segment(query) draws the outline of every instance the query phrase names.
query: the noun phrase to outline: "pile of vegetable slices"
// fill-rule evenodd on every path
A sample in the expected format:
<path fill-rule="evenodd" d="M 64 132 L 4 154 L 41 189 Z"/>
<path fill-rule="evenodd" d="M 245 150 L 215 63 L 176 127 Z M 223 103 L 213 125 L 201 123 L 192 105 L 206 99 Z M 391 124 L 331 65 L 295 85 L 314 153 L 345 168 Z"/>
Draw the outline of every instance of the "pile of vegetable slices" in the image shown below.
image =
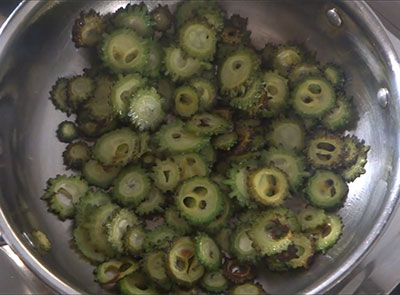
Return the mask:
<path fill-rule="evenodd" d="M 320 65 L 315 56 L 300 46 L 291 44 L 274 45 L 269 43 L 260 51 L 252 46 L 246 18 L 236 15 L 229 16 L 213 1 L 183 1 L 171 15 L 168 6 L 159 6 L 149 11 L 145 4 L 129 4 L 112 14 L 101 15 L 93 10 L 82 12 L 72 28 L 72 38 L 77 48 L 86 47 L 93 55 L 93 66 L 77 76 L 58 78 L 50 94 L 54 106 L 75 120 L 61 122 L 57 130 L 59 140 L 68 144 L 63 155 L 65 167 L 73 171 L 73 175 L 58 175 L 48 181 L 43 199 L 47 202 L 49 210 L 62 220 L 73 219 L 73 243 L 81 255 L 96 266 L 94 273 L 96 281 L 103 285 L 113 285 L 123 294 L 195 294 L 201 290 L 208 293 L 251 294 L 265 294 L 262 286 L 255 281 L 257 263 L 273 271 L 286 271 L 297 268 L 309 268 L 313 257 L 326 251 L 338 241 L 343 227 L 340 217 L 333 212 L 345 203 L 349 183 L 364 173 L 369 147 L 353 135 L 343 136 L 356 122 L 357 115 L 351 99 L 345 92 L 346 77 L 338 65 L 330 64 Z"/>

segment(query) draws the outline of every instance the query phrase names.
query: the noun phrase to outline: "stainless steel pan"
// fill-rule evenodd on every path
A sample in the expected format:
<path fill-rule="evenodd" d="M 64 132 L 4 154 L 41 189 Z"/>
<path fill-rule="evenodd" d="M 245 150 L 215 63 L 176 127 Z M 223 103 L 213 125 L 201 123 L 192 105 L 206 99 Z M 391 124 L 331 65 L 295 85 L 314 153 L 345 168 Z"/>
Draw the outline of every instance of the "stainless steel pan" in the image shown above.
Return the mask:
<path fill-rule="evenodd" d="M 58 142 L 55 136 L 55 128 L 64 118 L 62 113 L 55 111 L 48 99 L 48 92 L 57 77 L 78 74 L 86 64 L 87 51 L 75 49 L 70 37 L 72 23 L 82 9 L 94 8 L 102 13 L 113 12 L 128 1 L 27 1 L 21 4 L 1 30 L 0 39 L 0 229 L 5 240 L 37 275 L 57 292 L 70 294 L 103 292 L 92 279 L 92 267 L 85 262 L 70 248 L 70 222 L 62 223 L 46 211 L 46 205 L 40 200 L 46 180 L 50 177 L 63 172 L 61 154 L 65 146 Z M 248 17 L 254 43 L 260 47 L 267 41 L 280 42 L 295 41 L 304 43 L 310 50 L 315 50 L 321 62 L 334 61 L 344 66 L 349 78 L 348 92 L 353 95 L 361 118 L 354 133 L 371 145 L 366 174 L 350 185 L 350 192 L 345 207 L 339 211 L 346 225 L 340 242 L 324 256 L 318 256 L 310 271 L 294 271 L 287 274 L 275 274 L 264 271 L 260 278 L 269 293 L 325 293 L 343 279 L 363 258 L 379 239 L 397 204 L 400 180 L 399 175 L 399 134 L 400 102 L 399 98 L 400 70 L 397 58 L 380 22 L 367 5 L 362 1 L 236 1 L 220 1 L 229 13 L 238 13 Z M 30 234 L 33 228 L 39 228 L 48 235 L 52 243 L 52 250 L 47 254 L 39 254 L 30 243 Z M 156 6 L 158 1 L 146 1 L 150 7 Z M 174 8 L 176 1 L 164 1 Z"/>

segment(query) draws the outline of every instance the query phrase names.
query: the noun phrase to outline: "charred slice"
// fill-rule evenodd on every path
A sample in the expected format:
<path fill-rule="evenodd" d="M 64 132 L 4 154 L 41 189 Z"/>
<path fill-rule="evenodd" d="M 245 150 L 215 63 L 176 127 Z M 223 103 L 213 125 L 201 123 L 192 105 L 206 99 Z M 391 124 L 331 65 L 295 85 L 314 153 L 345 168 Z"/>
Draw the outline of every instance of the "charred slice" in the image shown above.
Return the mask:
<path fill-rule="evenodd" d="M 90 159 L 90 151 L 89 146 L 84 142 L 80 141 L 78 142 L 69 144 L 66 149 L 63 153 L 63 158 L 64 164 L 67 168 L 74 169 L 81 169 L 84 164 Z"/>
<path fill-rule="evenodd" d="M 93 47 L 97 45 L 101 39 L 103 34 L 105 30 L 105 22 L 103 18 L 94 10 L 92 9 L 88 12 L 81 12 L 80 17 L 76 19 L 72 29 L 72 39 L 75 44 L 76 48 L 83 47 Z"/>

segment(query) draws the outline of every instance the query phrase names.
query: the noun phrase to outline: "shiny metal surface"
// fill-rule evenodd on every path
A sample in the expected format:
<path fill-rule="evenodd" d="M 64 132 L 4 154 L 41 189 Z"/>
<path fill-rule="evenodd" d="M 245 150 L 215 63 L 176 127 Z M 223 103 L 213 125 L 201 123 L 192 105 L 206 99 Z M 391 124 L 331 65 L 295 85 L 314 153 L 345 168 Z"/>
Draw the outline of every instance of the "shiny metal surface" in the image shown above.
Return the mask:
<path fill-rule="evenodd" d="M 26 1 L 14 15 L 0 35 L 0 161 L 0 226 L 6 240 L 28 266 L 42 279 L 61 293 L 104 293 L 93 281 L 91 266 L 79 259 L 70 246 L 70 223 L 62 223 L 46 212 L 46 205 L 40 200 L 46 179 L 63 171 L 61 155 L 65 145 L 58 142 L 54 135 L 57 124 L 64 119 L 63 115 L 55 110 L 47 99 L 49 90 L 57 77 L 80 73 L 86 62 L 84 49 L 77 51 L 70 40 L 70 29 L 74 19 L 82 9 L 93 7 L 104 13 L 113 11 L 126 1 L 56 1 L 46 2 Z M 319 256 L 311 270 L 293 272 L 287 275 L 279 275 L 266 272 L 261 279 L 269 293 L 285 294 L 300 293 L 319 293 L 329 290 L 342 280 L 362 259 L 381 234 L 396 205 L 399 188 L 399 137 L 395 131 L 399 129 L 399 68 L 396 57 L 379 22 L 363 2 L 301 1 L 231 1 L 222 3 L 230 13 L 235 12 L 248 17 L 254 43 L 260 48 L 267 41 L 280 42 L 295 41 L 304 43 L 309 49 L 317 51 L 320 61 L 334 61 L 344 65 L 350 79 L 348 90 L 354 97 L 361 118 L 354 133 L 372 146 L 366 174 L 351 185 L 348 202 L 340 212 L 346 226 L 340 242 L 324 256 Z M 39 228 L 48 235 L 53 245 L 51 252 L 45 256 L 36 252 L 29 239 L 32 228 Z M 343 21 L 339 27 L 332 26 L 325 14 L 335 7 Z M 377 95 L 380 88 L 387 88 L 390 95 L 386 109 L 379 106 Z M 155 6 L 157 2 L 148 2 L 149 6 Z M 174 2 L 167 2 L 174 8 Z"/>

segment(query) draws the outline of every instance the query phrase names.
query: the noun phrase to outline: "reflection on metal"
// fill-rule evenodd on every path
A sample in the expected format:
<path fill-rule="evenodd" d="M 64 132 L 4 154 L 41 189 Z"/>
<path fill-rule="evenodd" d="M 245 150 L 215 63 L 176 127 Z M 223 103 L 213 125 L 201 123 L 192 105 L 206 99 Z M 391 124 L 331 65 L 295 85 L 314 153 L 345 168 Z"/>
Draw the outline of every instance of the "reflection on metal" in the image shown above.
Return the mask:
<path fill-rule="evenodd" d="M 341 17 L 338 12 L 336 8 L 331 8 L 333 9 L 328 10 L 326 14 L 329 21 L 332 25 L 336 27 L 340 27 L 341 26 L 343 22 Z"/>
<path fill-rule="evenodd" d="M 378 90 L 377 97 L 379 105 L 383 108 L 386 108 L 388 104 L 389 100 L 390 94 L 387 88 L 382 88 Z"/>
<path fill-rule="evenodd" d="M 7 245 L 7 244 L 2 237 L 0 233 L 0 247 Z"/>

